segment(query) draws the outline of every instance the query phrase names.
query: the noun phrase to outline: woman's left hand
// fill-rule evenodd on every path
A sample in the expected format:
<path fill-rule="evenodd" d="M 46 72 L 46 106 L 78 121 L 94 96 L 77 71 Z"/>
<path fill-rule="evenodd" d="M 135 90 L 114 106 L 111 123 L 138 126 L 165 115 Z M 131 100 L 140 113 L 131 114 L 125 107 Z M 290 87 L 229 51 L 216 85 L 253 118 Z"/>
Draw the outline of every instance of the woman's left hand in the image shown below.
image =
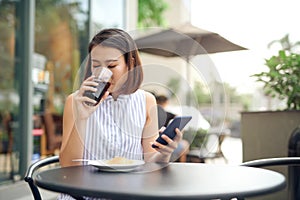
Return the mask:
<path fill-rule="evenodd" d="M 170 157 L 173 152 L 178 146 L 179 141 L 182 140 L 183 135 L 181 131 L 177 128 L 175 130 L 176 134 L 173 140 L 168 137 L 167 135 L 163 134 L 161 136 L 167 143 L 167 145 L 165 145 L 155 141 L 155 142 L 152 143 L 158 147 L 159 148 L 154 148 L 163 155 L 167 157 Z M 164 130 L 160 130 L 161 133 Z"/>

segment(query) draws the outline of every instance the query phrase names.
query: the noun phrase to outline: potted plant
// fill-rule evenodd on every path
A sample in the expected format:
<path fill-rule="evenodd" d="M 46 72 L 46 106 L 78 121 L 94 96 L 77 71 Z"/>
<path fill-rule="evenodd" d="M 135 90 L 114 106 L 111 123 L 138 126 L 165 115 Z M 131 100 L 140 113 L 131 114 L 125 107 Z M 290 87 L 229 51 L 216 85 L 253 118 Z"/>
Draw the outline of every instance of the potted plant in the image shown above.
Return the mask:
<path fill-rule="evenodd" d="M 274 55 L 270 58 L 265 60 L 265 64 L 268 68 L 268 71 L 252 75 L 257 78 L 257 81 L 264 83 L 264 89 L 266 94 L 272 97 L 277 97 L 282 100 L 286 100 L 286 110 L 300 110 L 300 54 L 293 53 L 292 48 L 296 45 L 283 45 L 286 43 L 282 43 L 283 49 L 278 51 L 278 55 Z M 288 35 L 279 41 L 285 41 L 284 38 L 289 41 Z"/>
<path fill-rule="evenodd" d="M 264 84 L 263 88 L 264 92 L 272 98 L 278 98 L 286 101 L 286 105 L 284 109 L 280 110 L 270 111 L 242 112 L 241 117 L 241 132 L 243 144 L 243 160 L 245 161 L 269 157 L 283 157 L 288 156 L 288 146 L 289 140 L 293 131 L 300 123 L 300 54 L 295 53 L 294 49 L 299 43 L 291 44 L 289 39 L 287 34 L 285 37 L 279 40 L 273 41 L 270 45 L 278 42 L 282 45 L 282 49 L 277 52 L 276 54 L 265 60 L 265 64 L 268 68 L 268 71 L 252 75 L 260 82 Z M 269 199 L 288 199 L 289 194 L 287 188 L 285 190 L 275 195 L 271 195 Z M 277 167 L 273 169 L 287 175 L 288 173 L 288 169 L 284 167 Z"/>

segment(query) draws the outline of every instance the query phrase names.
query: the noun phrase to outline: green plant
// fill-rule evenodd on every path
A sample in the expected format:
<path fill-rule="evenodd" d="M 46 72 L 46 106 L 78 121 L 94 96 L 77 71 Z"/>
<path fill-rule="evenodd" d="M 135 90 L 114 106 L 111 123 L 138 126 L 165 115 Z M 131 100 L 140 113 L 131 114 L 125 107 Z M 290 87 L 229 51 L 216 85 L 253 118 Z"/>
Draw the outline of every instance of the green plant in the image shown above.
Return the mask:
<path fill-rule="evenodd" d="M 277 97 L 280 99 L 285 99 L 287 102 L 286 106 L 288 110 L 300 110 L 300 54 L 293 53 L 288 50 L 279 50 L 277 55 L 275 55 L 270 58 L 265 60 L 265 64 L 268 68 L 268 71 L 252 75 L 257 78 L 257 81 L 264 83 L 264 89 L 267 95 L 271 95 L 273 97 Z"/>
<path fill-rule="evenodd" d="M 140 28 L 144 28 L 154 26 L 166 26 L 166 23 L 163 15 L 168 8 L 168 4 L 163 0 L 138 0 L 138 27 Z"/>
<path fill-rule="evenodd" d="M 187 140 L 190 144 L 190 149 L 196 149 L 201 148 L 203 144 L 205 144 L 207 137 L 207 130 L 201 129 L 196 130 L 194 129 L 188 128 L 190 129 L 185 130 L 183 135 L 183 139 Z"/>

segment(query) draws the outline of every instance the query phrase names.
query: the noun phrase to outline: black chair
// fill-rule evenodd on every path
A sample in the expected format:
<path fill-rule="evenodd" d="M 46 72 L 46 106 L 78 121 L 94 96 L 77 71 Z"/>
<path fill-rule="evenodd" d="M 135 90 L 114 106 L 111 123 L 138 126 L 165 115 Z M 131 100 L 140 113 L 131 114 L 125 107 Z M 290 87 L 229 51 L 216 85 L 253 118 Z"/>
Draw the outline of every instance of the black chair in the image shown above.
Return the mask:
<path fill-rule="evenodd" d="M 256 167 L 264 167 L 280 165 L 300 165 L 300 157 L 278 157 L 274 158 L 269 158 L 253 160 L 244 162 L 241 164 L 240 164 L 241 166 Z"/>
<path fill-rule="evenodd" d="M 58 164 L 59 162 L 59 156 L 51 156 L 37 161 L 29 166 L 25 175 L 24 180 L 28 183 L 33 195 L 35 200 L 42 200 L 41 195 L 37 187 L 34 183 L 33 176 L 36 171 L 41 168 L 48 165 L 56 163 Z"/>
<path fill-rule="evenodd" d="M 276 157 L 274 158 L 268 158 L 253 160 L 244 162 L 240 164 L 241 166 L 254 167 L 260 168 L 263 167 L 278 166 L 282 165 L 287 166 L 289 167 L 288 184 L 288 185 L 290 192 L 291 200 L 295 200 L 300 198 L 299 196 L 300 190 L 300 171 L 299 167 L 300 163 L 300 157 Z M 239 197 L 238 200 L 242 200 Z"/>

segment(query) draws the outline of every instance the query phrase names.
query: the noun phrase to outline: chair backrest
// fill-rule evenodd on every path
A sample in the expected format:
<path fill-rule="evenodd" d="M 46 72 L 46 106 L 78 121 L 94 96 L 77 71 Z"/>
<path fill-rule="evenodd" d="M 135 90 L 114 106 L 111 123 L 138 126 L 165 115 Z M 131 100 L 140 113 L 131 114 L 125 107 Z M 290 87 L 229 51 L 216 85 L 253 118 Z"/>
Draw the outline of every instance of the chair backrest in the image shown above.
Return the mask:
<path fill-rule="evenodd" d="M 37 187 L 34 183 L 33 177 L 35 172 L 39 169 L 43 167 L 51 164 L 58 163 L 59 161 L 59 156 L 51 156 L 37 161 L 29 166 L 25 175 L 24 180 L 28 183 L 33 195 L 35 200 L 41 200 L 41 196 L 39 191 Z"/>
<path fill-rule="evenodd" d="M 300 199 L 300 157 L 277 157 L 275 158 L 269 158 L 253 160 L 245 162 L 242 163 L 241 166 L 254 167 L 267 167 L 283 165 L 289 167 L 288 183 L 289 191 L 289 199 L 292 200 L 296 200 Z"/>
<path fill-rule="evenodd" d="M 280 165 L 300 165 L 300 157 L 278 157 L 274 158 L 269 158 L 253 160 L 241 163 L 241 166 L 258 167 L 264 167 Z"/>

